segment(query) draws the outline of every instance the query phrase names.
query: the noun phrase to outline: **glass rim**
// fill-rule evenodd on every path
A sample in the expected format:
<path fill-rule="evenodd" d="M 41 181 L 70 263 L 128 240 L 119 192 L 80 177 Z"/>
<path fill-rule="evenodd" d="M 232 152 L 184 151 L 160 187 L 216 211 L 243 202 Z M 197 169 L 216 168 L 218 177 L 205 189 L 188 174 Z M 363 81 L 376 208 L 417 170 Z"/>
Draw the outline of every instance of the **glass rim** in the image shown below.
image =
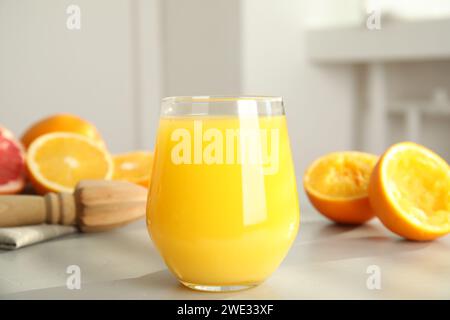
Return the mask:
<path fill-rule="evenodd" d="M 168 103 L 199 103 L 222 102 L 229 102 L 246 101 L 269 102 L 283 102 L 282 96 L 275 96 L 253 95 L 219 95 L 201 96 L 197 95 L 195 96 L 171 96 L 163 98 L 161 102 Z"/>

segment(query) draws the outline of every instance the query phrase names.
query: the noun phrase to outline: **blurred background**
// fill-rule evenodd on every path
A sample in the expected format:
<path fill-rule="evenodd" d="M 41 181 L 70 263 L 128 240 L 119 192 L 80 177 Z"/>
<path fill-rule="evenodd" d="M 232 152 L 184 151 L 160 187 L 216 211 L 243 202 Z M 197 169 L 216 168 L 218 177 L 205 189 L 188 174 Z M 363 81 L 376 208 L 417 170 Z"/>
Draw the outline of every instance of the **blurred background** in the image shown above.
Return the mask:
<path fill-rule="evenodd" d="M 333 151 L 355 149 L 379 154 L 389 145 L 397 141 L 410 140 L 424 144 L 450 160 L 450 15 L 450 0 L 366 1 L 360 0 L 71 0 L 0 0 L 0 123 L 20 136 L 26 127 L 43 116 L 63 112 L 75 113 L 96 124 L 112 152 L 153 148 L 158 120 L 160 99 L 165 96 L 230 94 L 279 95 L 284 97 L 303 210 L 309 206 L 300 186 L 304 170 L 309 163 L 320 155 Z M 73 13 L 68 8 L 74 5 L 80 10 L 80 28 L 71 29 L 66 24 Z"/>

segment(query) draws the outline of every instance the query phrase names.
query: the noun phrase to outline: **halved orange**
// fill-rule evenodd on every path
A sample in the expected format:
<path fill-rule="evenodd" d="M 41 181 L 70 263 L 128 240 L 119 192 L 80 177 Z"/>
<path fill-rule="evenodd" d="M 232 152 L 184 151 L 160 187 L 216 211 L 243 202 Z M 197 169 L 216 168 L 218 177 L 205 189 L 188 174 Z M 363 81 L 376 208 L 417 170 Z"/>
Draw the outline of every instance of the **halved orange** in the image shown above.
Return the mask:
<path fill-rule="evenodd" d="M 141 185 L 148 188 L 150 182 L 153 160 L 153 153 L 148 151 L 136 151 L 128 153 L 113 156 L 114 165 L 114 169 L 113 180 L 122 180 L 127 181 Z"/>
<path fill-rule="evenodd" d="M 103 147 L 91 139 L 78 134 L 61 132 L 56 132 L 43 135 L 33 141 L 29 147 L 26 159 L 27 167 L 31 181 L 34 187 L 39 193 L 54 192 L 72 192 L 79 181 L 85 179 L 111 179 L 113 172 L 113 163 L 110 155 Z"/>
<path fill-rule="evenodd" d="M 404 142 L 393 145 L 384 153 L 373 172 L 369 188 L 370 201 L 373 209 L 377 216 L 385 226 L 393 232 L 407 239 L 420 241 L 431 240 L 444 235 L 450 233 L 450 168 L 446 161 L 430 150 L 420 145 L 409 142 Z"/>
<path fill-rule="evenodd" d="M 44 134 L 56 132 L 63 132 L 76 133 L 92 139 L 104 145 L 104 143 L 96 127 L 91 123 L 84 119 L 72 114 L 54 114 L 35 123 L 25 131 L 21 139 L 26 149 L 36 139 Z"/>
<path fill-rule="evenodd" d="M 328 218 L 336 222 L 346 224 L 360 224 L 371 219 L 374 215 L 369 202 L 367 190 L 371 173 L 377 161 L 378 157 L 369 153 L 345 151 L 328 154 L 318 159 L 311 164 L 307 170 L 304 177 L 304 187 L 310 201 L 318 211 Z"/>

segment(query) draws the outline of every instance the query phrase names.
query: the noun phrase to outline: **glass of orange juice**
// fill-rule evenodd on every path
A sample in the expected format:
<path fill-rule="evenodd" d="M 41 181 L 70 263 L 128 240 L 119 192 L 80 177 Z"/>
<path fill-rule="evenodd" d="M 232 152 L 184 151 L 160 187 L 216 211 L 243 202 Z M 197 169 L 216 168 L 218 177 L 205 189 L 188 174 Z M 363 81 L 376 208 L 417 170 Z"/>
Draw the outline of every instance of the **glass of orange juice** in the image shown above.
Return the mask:
<path fill-rule="evenodd" d="M 171 97 L 163 99 L 155 152 L 154 164 L 147 208 L 147 224 L 150 235 L 168 267 L 181 283 L 193 289 L 208 291 L 225 291 L 245 289 L 259 284 L 275 271 L 285 257 L 297 234 L 299 223 L 299 209 L 296 182 L 282 98 L 276 97 L 243 97 L 198 96 L 194 97 Z"/>

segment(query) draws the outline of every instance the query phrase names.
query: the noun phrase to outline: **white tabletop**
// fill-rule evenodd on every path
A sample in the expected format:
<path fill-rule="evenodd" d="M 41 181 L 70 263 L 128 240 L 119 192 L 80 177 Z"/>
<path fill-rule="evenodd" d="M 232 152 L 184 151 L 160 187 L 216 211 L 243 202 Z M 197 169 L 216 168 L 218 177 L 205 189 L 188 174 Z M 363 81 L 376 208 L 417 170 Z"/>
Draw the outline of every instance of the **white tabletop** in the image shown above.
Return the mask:
<path fill-rule="evenodd" d="M 431 298 L 450 299 L 450 236 L 431 242 L 411 242 L 402 240 L 389 232 L 376 220 L 360 227 L 337 226 L 314 214 L 302 220 L 299 234 L 288 256 L 277 271 L 264 284 L 249 290 L 231 293 L 202 293 L 183 288 L 169 272 L 149 239 L 144 221 L 140 221 L 120 229 L 98 234 L 76 234 L 13 251 L 0 251 L 0 298 L 5 299 L 313 299 L 317 298 L 358 299 L 396 299 L 403 298 L 426 299 Z M 65 271 L 69 265 L 78 265 L 81 270 L 81 290 L 69 290 L 66 285 L 68 275 Z M 380 289 L 374 288 L 373 271 L 380 271 Z"/>

